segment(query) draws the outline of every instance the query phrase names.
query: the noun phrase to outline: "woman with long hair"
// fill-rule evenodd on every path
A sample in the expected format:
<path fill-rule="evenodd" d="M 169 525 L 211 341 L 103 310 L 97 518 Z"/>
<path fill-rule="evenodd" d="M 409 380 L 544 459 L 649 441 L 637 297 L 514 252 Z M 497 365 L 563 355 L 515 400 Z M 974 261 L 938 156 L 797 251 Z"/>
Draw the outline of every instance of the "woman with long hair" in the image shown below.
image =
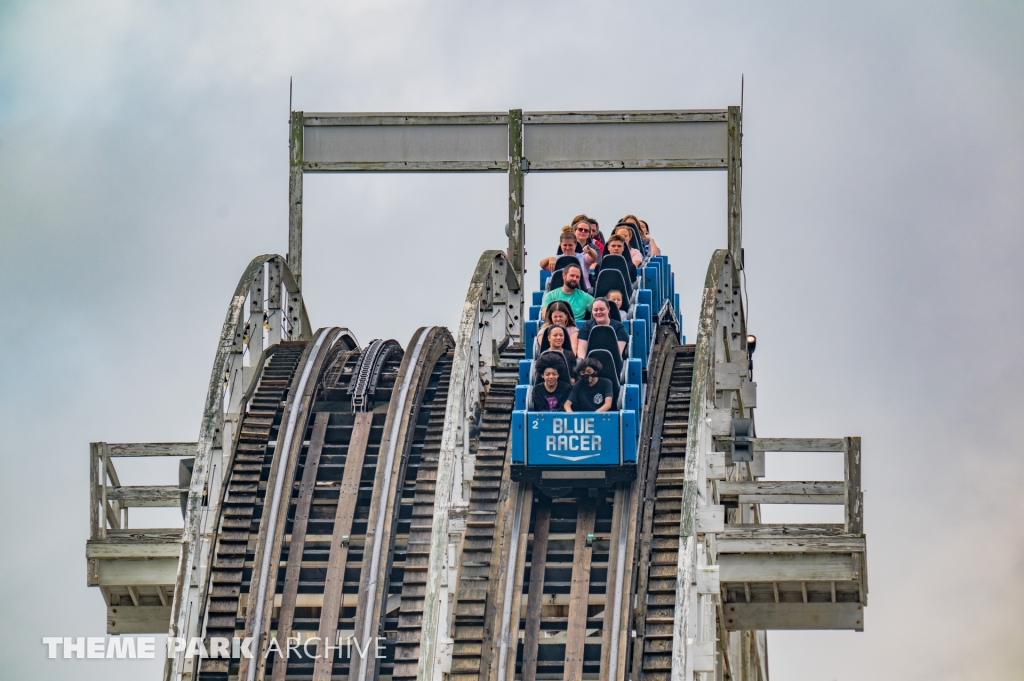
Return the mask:
<path fill-rule="evenodd" d="M 565 301 L 552 301 L 545 310 L 545 317 L 541 328 L 543 329 L 550 325 L 557 325 L 563 327 L 568 335 L 569 344 L 574 353 L 577 347 L 577 338 L 578 330 L 572 309 Z"/>
<path fill-rule="evenodd" d="M 570 373 L 570 377 L 574 379 L 575 375 L 576 357 L 575 352 L 571 349 L 566 327 L 556 324 L 552 324 L 544 327 L 538 339 L 540 345 L 538 349 L 544 346 L 544 341 L 547 340 L 547 347 L 545 351 L 553 351 L 560 352 L 565 357 L 566 363 Z"/>

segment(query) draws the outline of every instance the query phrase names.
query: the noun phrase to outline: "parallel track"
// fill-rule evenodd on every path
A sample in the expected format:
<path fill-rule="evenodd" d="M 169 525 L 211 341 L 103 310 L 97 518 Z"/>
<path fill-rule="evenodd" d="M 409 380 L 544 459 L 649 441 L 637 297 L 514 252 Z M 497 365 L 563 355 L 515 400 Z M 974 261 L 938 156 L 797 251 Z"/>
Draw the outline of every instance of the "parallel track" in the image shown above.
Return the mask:
<path fill-rule="evenodd" d="M 646 442 L 647 452 L 640 452 L 646 471 L 639 483 L 644 486 L 644 505 L 640 520 L 640 534 L 636 592 L 638 596 L 634 617 L 636 637 L 632 641 L 632 678 L 642 681 L 666 681 L 670 678 L 679 540 L 680 515 L 695 346 L 666 344 L 663 336 L 661 352 L 666 353 L 660 360 L 651 384 L 648 408 L 654 419 L 650 424 L 650 438 Z"/>
<path fill-rule="evenodd" d="M 391 576 L 391 593 L 400 596 L 400 608 L 396 617 L 389 616 L 385 621 L 385 632 L 390 637 L 393 631 L 395 636 L 394 655 L 381 665 L 381 675 L 391 674 L 395 680 L 415 679 L 420 649 L 420 638 L 436 487 L 437 470 L 454 352 L 450 349 L 435 365 L 420 409 L 409 457 Z"/>
<path fill-rule="evenodd" d="M 509 482 L 507 453 L 518 372 L 518 363 L 525 355 L 522 345 L 511 345 L 501 353 L 483 403 L 473 480 L 470 487 L 469 514 L 460 565 L 453 625 L 453 654 L 450 681 L 475 681 L 488 666 L 494 637 L 492 612 L 495 606 L 489 589 L 496 581 L 501 545 L 498 512 L 503 493 L 507 494 Z"/>
<path fill-rule="evenodd" d="M 262 507 L 267 470 L 273 457 L 283 409 L 305 342 L 285 342 L 280 345 L 266 363 L 256 391 L 249 402 L 248 409 L 241 421 L 234 455 L 229 465 L 226 494 L 222 504 L 221 524 L 215 549 L 207 605 L 206 636 L 231 638 L 236 635 L 241 585 L 251 577 L 249 539 L 258 529 L 257 506 Z M 199 678 L 212 680 L 227 679 L 228 660 L 202 659 Z"/>

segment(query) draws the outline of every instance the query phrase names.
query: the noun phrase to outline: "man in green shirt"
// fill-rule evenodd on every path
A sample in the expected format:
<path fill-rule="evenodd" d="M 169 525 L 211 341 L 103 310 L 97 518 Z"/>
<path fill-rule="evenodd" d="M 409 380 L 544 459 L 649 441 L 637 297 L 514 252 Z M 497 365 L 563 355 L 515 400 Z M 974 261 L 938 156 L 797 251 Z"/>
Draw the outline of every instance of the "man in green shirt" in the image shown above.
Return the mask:
<path fill-rule="evenodd" d="M 542 300 L 541 320 L 545 318 L 545 310 L 549 303 L 560 300 L 568 303 L 576 320 L 582 321 L 585 315 L 591 308 L 594 298 L 583 290 L 579 288 L 582 275 L 582 270 L 579 264 L 571 263 L 563 268 L 563 287 L 546 292 Z"/>

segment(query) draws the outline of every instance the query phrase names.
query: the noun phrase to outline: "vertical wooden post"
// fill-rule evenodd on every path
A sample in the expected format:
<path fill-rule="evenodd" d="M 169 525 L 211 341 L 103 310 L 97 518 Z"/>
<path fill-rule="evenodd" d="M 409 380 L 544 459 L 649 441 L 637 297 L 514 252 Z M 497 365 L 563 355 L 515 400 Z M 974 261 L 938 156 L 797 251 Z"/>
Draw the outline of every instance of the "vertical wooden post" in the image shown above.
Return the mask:
<path fill-rule="evenodd" d="M 728 176 L 727 180 L 728 192 L 728 250 L 732 255 L 738 269 L 743 269 L 742 254 L 742 212 L 741 208 L 742 164 L 741 146 L 742 130 L 742 123 L 739 106 L 729 106 L 727 115 L 728 135 Z"/>
<path fill-rule="evenodd" d="M 304 115 L 302 111 L 293 111 L 291 115 L 290 148 L 289 201 L 289 237 L 287 259 L 288 265 L 301 291 L 302 241 L 303 150 L 303 127 Z"/>
<path fill-rule="evenodd" d="M 861 451 L 860 437 L 844 437 L 845 501 L 845 515 L 846 533 L 851 534 L 863 534 L 863 508 L 861 488 L 861 473 L 860 469 Z"/>
<path fill-rule="evenodd" d="M 509 150 L 509 166 L 508 171 L 509 185 L 508 256 L 515 274 L 522 285 L 524 270 L 524 255 L 525 233 L 524 209 L 523 130 L 522 109 L 509 110 L 508 138 Z"/>
<path fill-rule="evenodd" d="M 100 533 L 101 519 L 99 507 L 98 491 L 99 483 L 99 443 L 90 443 L 90 539 L 96 539 L 100 538 Z"/>

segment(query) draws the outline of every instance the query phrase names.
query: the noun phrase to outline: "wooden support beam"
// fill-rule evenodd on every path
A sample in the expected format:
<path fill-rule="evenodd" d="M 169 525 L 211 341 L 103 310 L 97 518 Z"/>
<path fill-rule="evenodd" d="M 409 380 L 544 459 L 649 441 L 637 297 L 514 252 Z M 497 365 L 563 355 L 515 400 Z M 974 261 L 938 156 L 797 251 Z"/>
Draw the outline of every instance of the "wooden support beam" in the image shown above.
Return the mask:
<path fill-rule="evenodd" d="M 846 485 L 845 490 L 845 515 L 846 531 L 851 534 L 859 534 L 863 532 L 863 497 L 861 489 L 861 439 L 857 437 L 844 438 L 844 476 Z"/>
<path fill-rule="evenodd" d="M 178 486 L 130 486 L 112 487 L 107 490 L 107 499 L 118 502 L 121 508 L 138 507 L 178 507 L 180 503 L 180 495 L 181 491 Z"/>
<path fill-rule="evenodd" d="M 318 468 L 330 416 L 329 412 L 320 412 L 316 414 L 299 489 L 292 531 L 288 545 L 289 549 L 277 632 L 278 642 L 284 644 L 292 634 L 301 564 L 313 495 L 315 490 Z M 285 677 L 288 664 L 287 655 L 278 654 L 274 664 L 272 677 L 273 681 L 282 681 Z"/>
<path fill-rule="evenodd" d="M 716 546 L 719 556 L 731 553 L 860 553 L 866 552 L 866 542 L 863 536 L 829 536 L 823 537 L 801 536 L 788 537 L 788 536 L 750 538 L 731 537 L 723 533 L 717 536 Z"/>
<path fill-rule="evenodd" d="M 521 681 L 536 681 L 536 673 L 543 594 L 543 590 L 551 511 L 550 499 L 546 495 L 542 495 L 539 500 L 534 523 L 534 534 L 530 581 L 529 587 L 525 622 Z"/>
<path fill-rule="evenodd" d="M 106 448 L 109 457 L 144 457 L 161 456 L 190 457 L 196 455 L 198 446 L 197 442 L 175 442 L 171 443 L 93 443 Z"/>
<path fill-rule="evenodd" d="M 844 438 L 749 438 L 748 442 L 752 443 L 754 452 L 844 452 Z M 734 437 L 716 437 L 715 442 L 720 445 L 728 445 L 734 442 Z"/>
<path fill-rule="evenodd" d="M 166 634 L 170 626 L 171 606 L 123 606 L 117 605 L 107 607 L 107 634 L 134 634 L 151 633 Z"/>
<path fill-rule="evenodd" d="M 727 481 L 718 481 L 719 496 L 722 502 L 742 503 L 799 504 L 820 504 L 843 505 L 846 499 L 846 482 L 818 481 L 805 482 L 795 481 L 766 481 L 760 480 L 735 482 Z"/>
<path fill-rule="evenodd" d="M 324 590 L 324 604 L 321 610 L 318 637 L 317 656 L 312 679 L 316 681 L 330 681 L 335 656 L 325 653 L 325 642 L 334 642 L 337 634 L 340 613 L 345 570 L 349 549 L 348 538 L 351 533 L 362 470 L 373 420 L 373 412 L 361 412 L 356 415 L 346 455 L 346 462 L 340 489 Z"/>
<path fill-rule="evenodd" d="M 176 576 L 178 561 L 178 557 L 176 553 L 173 557 L 111 560 L 107 559 L 98 560 L 96 568 L 98 580 L 97 586 L 105 587 L 120 586 L 166 586 L 173 588 Z"/>
<path fill-rule="evenodd" d="M 580 501 L 578 510 L 568 617 L 564 670 L 564 681 L 582 681 L 584 650 L 587 633 L 586 622 L 588 612 L 590 577 L 593 546 L 587 537 L 593 534 L 596 516 L 596 502 L 588 498 Z"/>
<path fill-rule="evenodd" d="M 863 631 L 863 606 L 857 603 L 726 603 L 724 607 L 725 628 L 729 631 L 754 630 L 848 630 Z"/>
<path fill-rule="evenodd" d="M 720 582 L 762 582 L 817 581 L 854 581 L 859 579 L 859 572 L 853 554 L 827 554 L 816 554 L 766 555 L 762 554 L 723 554 L 719 556 Z"/>

